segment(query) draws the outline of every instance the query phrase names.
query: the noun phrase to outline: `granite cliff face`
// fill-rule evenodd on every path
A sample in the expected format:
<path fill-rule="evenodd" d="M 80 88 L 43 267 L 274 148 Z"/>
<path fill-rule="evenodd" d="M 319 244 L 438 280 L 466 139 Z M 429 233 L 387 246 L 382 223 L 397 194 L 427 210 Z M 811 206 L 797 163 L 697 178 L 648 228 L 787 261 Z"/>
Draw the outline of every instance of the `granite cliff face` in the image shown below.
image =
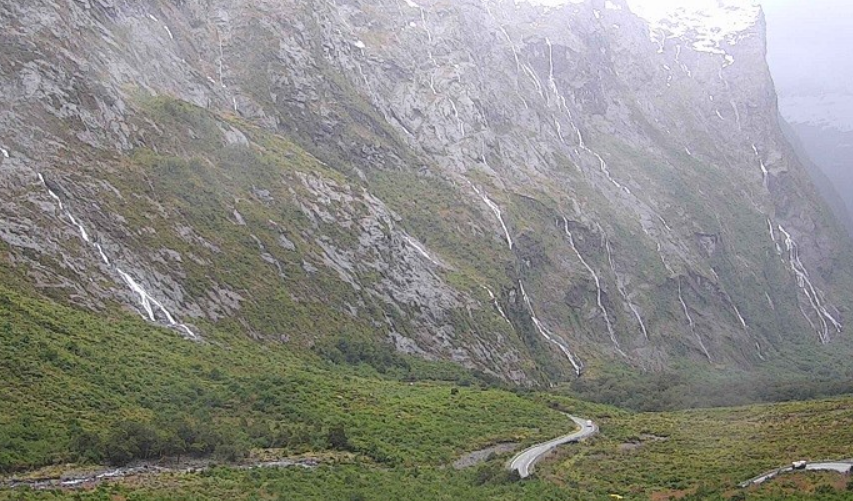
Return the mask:
<path fill-rule="evenodd" d="M 70 0 L 0 4 L 0 110 L 0 275 L 25 290 L 98 311 L 132 310 L 190 340 L 206 342 L 243 334 L 298 350 L 340 335 L 386 340 L 402 351 L 456 361 L 517 383 L 530 384 L 625 368 L 707 367 L 716 371 L 792 366 L 793 361 L 850 353 L 845 328 L 853 286 L 848 245 L 780 131 L 774 88 L 765 61 L 764 20 L 759 8 L 720 11 L 726 31 L 688 16 L 649 24 L 622 2 L 592 0 L 551 8 L 513 1 L 427 1 L 149 0 L 142 2 Z"/>

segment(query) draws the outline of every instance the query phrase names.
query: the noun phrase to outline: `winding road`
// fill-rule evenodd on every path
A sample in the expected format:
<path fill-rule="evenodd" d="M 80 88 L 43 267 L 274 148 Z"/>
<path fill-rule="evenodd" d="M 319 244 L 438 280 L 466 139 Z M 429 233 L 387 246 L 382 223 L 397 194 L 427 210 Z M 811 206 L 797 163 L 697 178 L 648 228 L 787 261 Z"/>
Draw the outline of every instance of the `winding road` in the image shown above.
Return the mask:
<path fill-rule="evenodd" d="M 595 434 L 598 432 L 598 426 L 591 421 L 572 416 L 567 416 L 580 427 L 580 430 L 571 434 L 560 437 L 547 442 L 535 445 L 523 451 L 514 457 L 509 463 L 508 468 L 511 471 L 517 471 L 522 479 L 531 475 L 534 466 L 543 457 L 550 452 L 560 446 L 569 443 L 578 442 Z"/>
<path fill-rule="evenodd" d="M 807 462 L 803 468 L 795 468 L 791 465 L 783 467 L 770 471 L 739 484 L 742 489 L 753 485 L 759 485 L 781 474 L 785 473 L 801 471 L 832 471 L 844 474 L 850 473 L 853 468 L 853 459 L 847 459 L 849 460 L 821 462 Z"/>

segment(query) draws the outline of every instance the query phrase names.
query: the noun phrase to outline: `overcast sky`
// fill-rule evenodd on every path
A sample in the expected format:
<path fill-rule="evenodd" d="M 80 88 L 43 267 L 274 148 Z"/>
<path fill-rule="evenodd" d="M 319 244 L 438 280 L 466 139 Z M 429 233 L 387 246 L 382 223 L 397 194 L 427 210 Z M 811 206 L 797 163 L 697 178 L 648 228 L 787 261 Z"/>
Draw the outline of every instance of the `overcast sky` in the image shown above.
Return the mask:
<path fill-rule="evenodd" d="M 853 94 L 853 0 L 759 0 L 765 11 L 768 23 L 768 56 L 779 93 L 793 93 L 800 87 L 812 92 L 818 88 L 827 91 L 839 91 L 846 88 L 847 92 Z M 662 12 L 695 0 L 627 0 L 632 7 Z M 753 2 L 744 0 L 744 4 Z"/>
<path fill-rule="evenodd" d="M 820 88 L 830 92 L 845 89 L 853 93 L 853 3 L 849 0 L 762 0 L 768 23 L 768 45 L 769 59 L 778 90 L 782 93 L 791 93 L 804 86 L 811 91 Z"/>
<path fill-rule="evenodd" d="M 792 94 L 799 90 L 812 94 L 816 91 L 831 92 L 844 92 L 853 95 L 853 0 L 758 0 L 764 9 L 768 23 L 768 57 L 779 94 Z M 627 0 L 634 12 L 643 11 L 654 16 L 685 5 L 696 6 L 716 0 Z M 535 3 L 548 4 L 561 4 L 580 0 L 527 0 Z M 741 0 L 745 3 L 753 4 L 755 0 Z M 736 3 L 740 0 L 725 0 L 729 3 Z"/>

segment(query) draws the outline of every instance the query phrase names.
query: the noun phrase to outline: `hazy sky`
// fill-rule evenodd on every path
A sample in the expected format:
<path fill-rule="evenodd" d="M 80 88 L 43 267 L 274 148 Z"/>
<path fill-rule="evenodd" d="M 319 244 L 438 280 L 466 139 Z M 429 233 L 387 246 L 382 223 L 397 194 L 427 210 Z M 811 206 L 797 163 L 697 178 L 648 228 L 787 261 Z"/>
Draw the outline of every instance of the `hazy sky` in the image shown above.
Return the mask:
<path fill-rule="evenodd" d="M 768 57 L 778 91 L 782 95 L 795 93 L 799 90 L 813 94 L 817 91 L 853 94 L 853 6 L 853 0 L 741 0 L 744 4 L 753 5 L 756 1 L 764 8 L 768 23 Z M 717 0 L 627 0 L 632 10 L 650 17 L 662 17 L 663 13 L 678 7 L 688 5 L 692 7 L 709 4 L 716 4 Z M 555 5 L 583 0 L 526 0 L 535 3 Z M 728 3 L 738 3 L 740 0 L 724 0 Z"/>
<path fill-rule="evenodd" d="M 849 0 L 762 0 L 768 23 L 768 56 L 779 93 L 792 93 L 802 86 L 812 91 L 818 88 L 828 91 L 837 91 L 844 89 L 853 94 L 853 14 L 853 3 Z"/>
<path fill-rule="evenodd" d="M 853 93 L 853 11 L 853 0 L 758 0 L 764 9 L 768 24 L 768 57 L 778 89 L 782 94 L 791 94 L 803 89 L 812 93 L 817 90 Z M 716 0 L 627 0 L 633 9 L 660 13 L 685 4 L 695 5 L 701 2 L 712 2 Z M 752 4 L 753 0 L 742 0 L 746 4 Z"/>

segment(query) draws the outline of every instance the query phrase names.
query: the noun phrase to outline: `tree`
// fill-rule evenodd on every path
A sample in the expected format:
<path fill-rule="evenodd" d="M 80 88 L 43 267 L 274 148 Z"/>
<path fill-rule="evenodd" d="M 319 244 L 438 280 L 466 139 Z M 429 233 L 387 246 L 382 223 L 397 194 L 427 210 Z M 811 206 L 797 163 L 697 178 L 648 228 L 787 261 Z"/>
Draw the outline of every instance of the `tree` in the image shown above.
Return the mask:
<path fill-rule="evenodd" d="M 158 439 L 156 431 L 146 423 L 129 420 L 125 420 L 114 423 L 104 443 L 104 454 L 111 464 L 122 466 L 135 459 L 148 459 L 154 456 L 158 451 Z"/>
<path fill-rule="evenodd" d="M 351 451 L 352 447 L 350 443 L 345 429 L 343 425 L 338 424 L 329 428 L 327 436 L 328 445 L 333 449 L 343 451 Z"/>
<path fill-rule="evenodd" d="M 76 461 L 96 463 L 103 461 L 103 441 L 98 433 L 83 429 L 76 421 L 69 427 L 69 449 L 72 454 L 76 456 Z"/>

